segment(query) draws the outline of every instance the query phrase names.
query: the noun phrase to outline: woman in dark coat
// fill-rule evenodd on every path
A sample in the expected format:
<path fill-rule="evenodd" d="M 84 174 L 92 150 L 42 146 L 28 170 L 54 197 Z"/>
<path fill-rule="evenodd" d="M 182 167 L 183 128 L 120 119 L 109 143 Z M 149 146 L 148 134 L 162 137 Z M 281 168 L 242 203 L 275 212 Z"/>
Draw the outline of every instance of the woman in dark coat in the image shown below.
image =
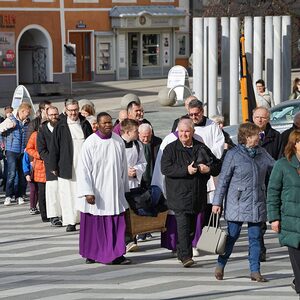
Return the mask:
<path fill-rule="evenodd" d="M 265 180 L 266 175 L 271 172 L 275 160 L 262 147 L 258 146 L 260 128 L 254 124 L 250 123 L 240 124 L 238 135 L 238 145 L 227 152 L 222 167 L 214 197 L 212 211 L 220 214 L 222 205 L 224 208 L 224 217 L 228 224 L 228 236 L 225 249 L 225 254 L 218 257 L 217 266 L 215 270 L 215 276 L 217 280 L 222 280 L 224 275 L 224 268 L 233 250 L 234 245 L 239 237 L 243 222 L 248 222 L 249 254 L 250 276 L 252 281 L 263 282 L 268 281 L 260 274 L 260 253 L 261 247 L 260 243 L 261 229 L 260 230 L 261 222 L 265 222 L 267 215 L 266 211 Z"/>
<path fill-rule="evenodd" d="M 300 130 L 295 130 L 290 134 L 287 146 L 285 148 L 285 157 L 277 161 L 271 174 L 268 186 L 267 201 L 268 219 L 271 223 L 272 229 L 279 234 L 279 241 L 282 246 L 287 246 L 295 278 L 291 286 L 300 294 L 300 195 Z"/>

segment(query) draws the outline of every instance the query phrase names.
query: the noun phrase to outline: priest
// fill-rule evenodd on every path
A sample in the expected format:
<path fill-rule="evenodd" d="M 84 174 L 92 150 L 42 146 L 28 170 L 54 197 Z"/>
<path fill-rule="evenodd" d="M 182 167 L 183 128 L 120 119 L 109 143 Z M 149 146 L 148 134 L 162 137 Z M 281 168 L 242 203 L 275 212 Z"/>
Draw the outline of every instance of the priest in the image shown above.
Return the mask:
<path fill-rule="evenodd" d="M 132 262 L 124 257 L 126 251 L 125 238 L 125 211 L 128 207 L 125 197 L 125 192 L 129 190 L 127 171 L 127 163 L 124 142 L 118 135 L 112 132 L 113 126 L 112 119 L 109 114 L 103 112 L 98 114 L 97 119 L 99 129 L 86 140 L 82 147 L 81 158 L 77 169 L 78 183 L 78 208 L 81 213 L 80 220 L 80 242 L 79 249 L 80 255 L 85 258 L 87 264 L 98 262 L 105 264 L 128 264 Z"/>

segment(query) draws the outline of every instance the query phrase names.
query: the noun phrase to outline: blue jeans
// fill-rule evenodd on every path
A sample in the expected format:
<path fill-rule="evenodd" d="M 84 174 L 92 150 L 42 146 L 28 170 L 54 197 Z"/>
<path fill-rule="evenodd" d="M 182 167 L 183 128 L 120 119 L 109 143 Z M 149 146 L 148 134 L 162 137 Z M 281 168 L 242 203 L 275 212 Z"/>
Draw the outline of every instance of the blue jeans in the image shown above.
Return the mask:
<path fill-rule="evenodd" d="M 27 183 L 23 172 L 22 163 L 23 154 L 9 151 L 6 151 L 7 165 L 7 172 L 6 193 L 6 197 L 12 197 L 14 194 L 16 198 L 21 197 L 26 194 L 26 189 Z M 18 180 L 17 184 L 15 184 L 15 180 L 17 176 Z"/>
<path fill-rule="evenodd" d="M 261 247 L 260 243 L 261 229 L 261 223 L 254 223 L 248 222 L 248 228 L 249 250 L 249 262 L 251 274 L 253 272 L 260 272 L 260 253 Z M 218 257 L 218 267 L 224 268 L 232 252 L 235 243 L 239 237 L 243 222 L 236 222 L 228 221 L 228 235 L 225 250 L 225 254 Z"/>

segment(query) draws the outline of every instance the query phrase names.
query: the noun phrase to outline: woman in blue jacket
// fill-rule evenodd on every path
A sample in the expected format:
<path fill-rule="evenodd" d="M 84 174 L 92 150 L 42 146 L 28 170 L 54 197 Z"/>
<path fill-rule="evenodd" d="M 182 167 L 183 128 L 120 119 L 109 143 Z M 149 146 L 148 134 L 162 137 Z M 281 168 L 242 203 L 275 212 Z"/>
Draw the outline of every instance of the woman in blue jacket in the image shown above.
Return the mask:
<path fill-rule="evenodd" d="M 222 167 L 213 201 L 212 213 L 221 213 L 221 208 L 224 207 L 224 217 L 228 224 L 228 237 L 226 243 L 225 254 L 218 257 L 217 266 L 215 270 L 215 277 L 219 280 L 223 279 L 225 266 L 233 250 L 234 245 L 239 237 L 243 222 L 248 222 L 249 255 L 250 275 L 251 280 L 259 282 L 264 282 L 268 281 L 260 274 L 260 248 L 261 222 L 266 222 L 266 195 L 265 178 L 271 171 L 274 160 L 262 147 L 258 146 L 260 129 L 254 124 L 250 123 L 240 124 L 238 135 L 238 145 L 227 152 Z"/>

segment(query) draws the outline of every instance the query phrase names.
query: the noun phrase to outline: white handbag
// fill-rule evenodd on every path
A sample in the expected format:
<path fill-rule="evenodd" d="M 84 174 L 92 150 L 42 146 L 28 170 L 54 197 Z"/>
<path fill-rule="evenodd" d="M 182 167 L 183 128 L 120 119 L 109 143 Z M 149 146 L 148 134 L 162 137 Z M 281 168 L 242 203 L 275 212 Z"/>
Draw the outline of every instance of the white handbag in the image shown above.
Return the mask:
<path fill-rule="evenodd" d="M 197 243 L 197 249 L 207 252 L 215 254 L 223 255 L 225 253 L 225 249 L 227 237 L 228 235 L 226 231 L 222 229 L 220 225 L 218 225 L 220 216 L 221 215 L 217 214 L 216 218 L 214 213 L 211 213 L 209 221 L 208 226 L 206 226 L 202 229 L 202 233 Z"/>

